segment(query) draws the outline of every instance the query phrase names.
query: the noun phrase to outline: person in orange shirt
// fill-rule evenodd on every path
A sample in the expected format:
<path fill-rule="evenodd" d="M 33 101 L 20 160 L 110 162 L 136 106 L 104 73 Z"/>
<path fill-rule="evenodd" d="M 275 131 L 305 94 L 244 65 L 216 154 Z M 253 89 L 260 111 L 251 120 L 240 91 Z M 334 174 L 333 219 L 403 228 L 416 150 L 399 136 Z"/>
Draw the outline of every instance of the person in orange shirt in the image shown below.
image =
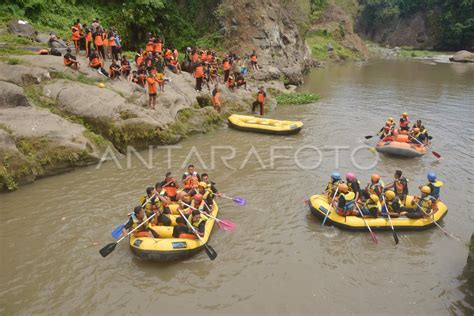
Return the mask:
<path fill-rule="evenodd" d="M 228 58 L 224 58 L 223 63 L 224 78 L 224 82 L 227 82 L 229 77 L 231 67 L 230 62 Z"/>
<path fill-rule="evenodd" d="M 63 59 L 65 67 L 66 66 L 68 66 L 76 70 L 80 69 L 79 68 L 79 63 L 76 59 L 76 57 L 71 54 L 71 49 L 69 48 L 67 48 L 67 52 L 64 56 Z"/>
<path fill-rule="evenodd" d="M 204 76 L 204 72 L 203 63 L 199 63 L 195 68 L 194 72 L 194 76 L 196 79 L 196 90 L 197 92 L 201 92 L 202 90 L 202 85 Z"/>
<path fill-rule="evenodd" d="M 72 33 L 71 38 L 74 43 L 75 51 L 76 51 L 76 55 L 79 55 L 80 50 L 79 45 L 79 41 L 81 37 L 80 34 L 80 30 L 75 26 L 73 26 L 71 32 L 72 30 Z"/>
<path fill-rule="evenodd" d="M 149 74 L 147 80 L 149 97 L 149 101 L 148 105 L 150 109 L 155 109 L 156 102 L 157 88 L 156 83 L 157 85 L 157 81 L 155 77 L 156 75 L 156 70 L 152 69 Z"/>
<path fill-rule="evenodd" d="M 154 38 L 152 37 L 150 37 L 146 45 L 145 50 L 148 54 L 148 52 L 153 52 L 154 50 Z"/>
<path fill-rule="evenodd" d="M 259 71 L 259 68 L 257 60 L 257 56 L 255 52 L 255 50 L 254 50 L 250 57 L 251 61 L 251 65 L 253 70 L 255 71 Z"/>
<path fill-rule="evenodd" d="M 220 92 L 220 91 L 217 84 L 212 92 L 212 103 L 215 110 L 219 113 L 221 112 Z"/>
<path fill-rule="evenodd" d="M 108 35 L 108 40 L 109 46 L 111 50 L 112 55 L 112 59 L 115 61 L 117 61 L 119 60 L 117 44 L 116 43 L 116 38 L 114 32 L 110 31 Z"/>
<path fill-rule="evenodd" d="M 103 44 L 102 33 L 102 32 L 100 29 L 96 34 L 94 39 L 94 43 L 100 57 L 105 60 L 105 52 Z"/>
<path fill-rule="evenodd" d="M 264 114 L 264 101 L 266 97 L 266 94 L 263 87 L 260 87 L 257 94 L 257 100 L 253 103 L 252 108 L 252 112 L 255 112 L 256 107 L 259 106 L 260 108 L 260 116 L 263 116 Z"/>
<path fill-rule="evenodd" d="M 160 38 L 159 37 L 157 38 L 153 41 L 153 51 L 156 53 L 161 54 L 162 52 L 162 43 Z"/>

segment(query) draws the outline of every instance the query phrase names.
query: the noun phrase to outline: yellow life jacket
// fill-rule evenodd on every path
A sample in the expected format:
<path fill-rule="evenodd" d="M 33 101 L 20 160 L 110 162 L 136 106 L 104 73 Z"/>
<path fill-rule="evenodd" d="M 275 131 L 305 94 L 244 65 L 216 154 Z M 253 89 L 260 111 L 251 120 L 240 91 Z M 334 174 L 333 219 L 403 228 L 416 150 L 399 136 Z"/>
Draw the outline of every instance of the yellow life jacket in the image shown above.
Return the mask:
<path fill-rule="evenodd" d="M 378 195 L 379 194 L 375 192 L 375 188 L 379 186 L 381 187 L 381 191 L 382 193 L 385 186 L 383 181 L 382 180 L 378 180 L 380 181 L 376 183 L 371 183 L 369 187 L 369 193 L 372 194 Z"/>
<path fill-rule="evenodd" d="M 420 203 L 419 204 L 421 208 L 422 208 L 424 212 L 429 213 L 431 210 L 433 203 L 433 197 L 428 195 L 420 199 Z"/>
<path fill-rule="evenodd" d="M 133 222 L 133 223 L 130 229 L 131 230 L 133 230 L 134 229 L 144 221 L 147 221 L 147 216 L 145 213 L 143 220 L 141 221 L 136 217 L 134 213 L 131 215 Z M 148 228 L 149 222 L 146 222 L 144 225 L 140 226 L 141 227 L 137 229 L 138 232 L 143 231 L 144 231 Z"/>
<path fill-rule="evenodd" d="M 206 217 L 202 214 L 201 213 L 200 217 L 198 221 L 193 221 L 193 215 L 191 214 L 188 218 L 189 221 L 193 227 L 198 228 L 199 228 L 199 226 L 202 222 L 207 221 L 207 217 Z"/>
<path fill-rule="evenodd" d="M 347 194 L 342 194 L 343 198 L 344 196 L 345 204 L 343 208 L 343 211 L 346 211 L 353 210 L 355 203 L 355 193 L 351 191 L 350 190 Z"/>

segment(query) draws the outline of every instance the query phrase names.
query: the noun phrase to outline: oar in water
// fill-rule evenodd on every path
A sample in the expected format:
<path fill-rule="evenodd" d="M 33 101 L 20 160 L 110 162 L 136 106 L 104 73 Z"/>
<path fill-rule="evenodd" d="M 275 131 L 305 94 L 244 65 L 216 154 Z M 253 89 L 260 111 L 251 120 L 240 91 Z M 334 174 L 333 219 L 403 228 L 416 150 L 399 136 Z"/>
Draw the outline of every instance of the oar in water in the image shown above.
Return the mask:
<path fill-rule="evenodd" d="M 177 210 L 184 219 L 188 225 L 189 227 L 204 246 L 207 254 L 210 259 L 213 260 L 217 257 L 217 254 L 213 248 L 205 242 L 204 241 L 197 231 L 192 225 L 186 217 L 181 211 L 179 208 Z"/>
<path fill-rule="evenodd" d="M 221 197 L 232 200 L 234 202 L 239 205 L 243 206 L 247 203 L 245 199 L 241 197 L 229 197 L 225 195 L 218 195 Z"/>
<path fill-rule="evenodd" d="M 386 203 L 385 197 L 383 195 L 383 203 L 386 210 L 387 216 L 389 220 L 393 234 L 393 236 L 396 246 L 399 242 L 399 238 L 394 228 L 393 223 L 391 217 L 389 213 L 389 211 L 388 207 Z"/>
<path fill-rule="evenodd" d="M 112 252 L 113 252 L 117 245 L 119 243 L 127 237 L 129 236 L 140 227 L 150 220 L 151 219 L 157 214 L 155 213 L 141 223 L 135 228 L 128 233 L 117 241 L 112 243 L 107 244 L 106 246 L 99 250 L 99 252 L 103 258 L 107 256 Z"/>
<path fill-rule="evenodd" d="M 330 212 L 330 210 L 328 209 L 322 222 L 322 226 L 324 226 Z M 329 205 L 331 207 L 334 200 L 338 192 L 338 189 L 340 188 L 336 188 L 336 190 L 332 199 Z"/>
<path fill-rule="evenodd" d="M 439 153 L 428 148 L 433 155 L 437 158 L 441 158 L 441 155 Z M 426 146 L 417 139 L 414 137 L 410 135 L 408 135 L 410 138 L 414 140 L 421 145 L 425 146 L 426 148 Z"/>
<path fill-rule="evenodd" d="M 199 209 L 195 208 L 188 204 L 184 203 L 182 204 L 184 205 L 192 209 L 192 210 L 196 210 L 203 214 L 207 217 L 214 219 L 217 223 L 219 228 L 220 228 L 227 231 L 234 231 L 236 228 L 236 224 L 229 220 L 222 220 L 215 217 L 209 214 L 207 214 Z M 206 203 L 204 203 L 207 209 L 208 209 L 210 213 L 211 211 L 209 207 Z"/>
<path fill-rule="evenodd" d="M 461 241 L 458 237 L 450 233 L 438 224 L 434 219 L 430 217 L 418 203 L 413 200 L 413 201 L 424 214 L 440 229 L 443 233 L 449 237 L 450 237 L 458 241 Z"/>
<path fill-rule="evenodd" d="M 118 226 L 113 230 L 111 234 L 112 238 L 116 239 L 119 238 L 126 223 L 124 223 Z M 156 193 L 154 193 L 150 198 L 146 199 L 146 201 L 142 204 L 142 208 L 146 206 L 145 205 L 151 201 L 151 199 L 155 197 L 156 195 Z"/>
<path fill-rule="evenodd" d="M 375 243 L 378 243 L 378 240 L 374 233 L 370 227 L 364 216 L 364 215 L 361 210 L 357 203 L 357 201 L 355 204 L 366 226 L 367 227 L 372 239 Z"/>

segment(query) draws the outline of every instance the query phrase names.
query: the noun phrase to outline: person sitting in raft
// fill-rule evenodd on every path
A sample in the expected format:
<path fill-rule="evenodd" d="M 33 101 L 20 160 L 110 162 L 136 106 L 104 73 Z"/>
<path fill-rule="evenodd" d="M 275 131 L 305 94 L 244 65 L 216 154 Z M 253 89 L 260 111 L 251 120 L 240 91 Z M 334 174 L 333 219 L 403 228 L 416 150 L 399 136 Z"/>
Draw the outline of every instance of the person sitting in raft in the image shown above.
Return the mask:
<path fill-rule="evenodd" d="M 382 215 L 384 215 L 387 210 L 389 214 L 391 217 L 397 217 L 402 216 L 407 214 L 407 212 L 403 211 L 403 206 L 402 202 L 395 192 L 391 190 L 388 190 L 384 192 L 385 202 L 387 209 L 383 206 L 382 207 Z"/>
<path fill-rule="evenodd" d="M 421 193 L 421 197 L 419 196 L 415 196 L 412 201 L 412 206 L 415 206 L 415 208 L 408 211 L 406 217 L 415 219 L 422 218 L 426 218 L 430 216 L 436 212 L 437 208 L 436 203 L 436 199 L 430 195 L 431 191 L 430 187 L 425 185 L 420 188 Z"/>
<path fill-rule="evenodd" d="M 403 131 L 409 131 L 409 120 L 408 113 L 406 112 L 404 112 L 400 118 L 399 122 L 400 130 Z"/>
<path fill-rule="evenodd" d="M 394 139 L 393 130 L 392 130 L 390 125 L 385 125 L 383 129 L 381 134 L 380 135 L 380 140 L 385 141 L 383 142 L 393 141 Z"/>
<path fill-rule="evenodd" d="M 216 183 L 209 180 L 209 177 L 207 173 L 203 173 L 201 176 L 201 182 L 205 182 L 208 186 L 208 188 L 212 191 L 213 195 L 222 196 L 223 196 L 223 193 L 220 193 L 216 186 Z"/>
<path fill-rule="evenodd" d="M 121 68 L 117 63 L 115 59 L 112 59 L 112 62 L 109 68 L 109 72 L 110 76 L 111 79 L 120 78 L 121 70 Z"/>
<path fill-rule="evenodd" d="M 202 196 L 204 211 L 208 213 L 212 212 L 214 203 L 213 204 L 214 199 L 214 195 L 212 191 L 206 182 L 201 181 L 198 185 L 197 194 L 201 194 Z"/>
<path fill-rule="evenodd" d="M 71 49 L 69 48 L 67 48 L 67 53 L 63 56 L 64 65 L 73 68 L 74 70 L 78 70 L 79 68 L 79 62 L 77 61 L 75 56 L 71 54 Z"/>
<path fill-rule="evenodd" d="M 400 170 L 396 170 L 394 176 L 394 180 L 392 184 L 388 185 L 385 189 L 394 189 L 394 191 L 397 196 L 401 201 L 405 201 L 406 197 L 408 194 L 408 180 L 402 175 L 402 171 Z"/>
<path fill-rule="evenodd" d="M 393 117 L 389 117 L 387 120 L 387 122 L 390 122 L 390 125 L 392 130 L 396 129 L 396 123 Z"/>
<path fill-rule="evenodd" d="M 171 172 L 167 172 L 163 181 L 160 182 L 160 185 L 166 192 L 167 197 L 172 201 L 177 201 L 177 190 L 179 187 L 179 185 L 176 179 L 172 177 L 172 173 Z"/>
<path fill-rule="evenodd" d="M 127 235 L 127 230 L 132 230 L 144 222 L 147 222 L 140 226 L 133 234 L 133 236 L 138 237 L 142 237 L 159 238 L 159 235 L 154 231 L 149 229 L 149 222 L 144 210 L 141 206 L 136 206 L 133 213 L 131 215 L 128 222 L 127 222 L 122 230 L 122 234 L 123 236 Z"/>
<path fill-rule="evenodd" d="M 333 198 L 336 192 L 336 189 L 340 183 L 343 183 L 343 181 L 339 172 L 333 172 L 326 188 L 325 191 L 327 194 L 329 200 L 331 201 Z"/>
<path fill-rule="evenodd" d="M 178 201 L 178 202 L 180 206 L 179 206 L 183 213 L 187 215 L 191 213 L 193 209 L 198 209 L 204 212 L 205 208 L 202 194 L 196 193 L 195 193 L 189 202 L 182 200 L 184 201 Z M 184 203 L 189 205 L 192 207 L 191 208 L 185 205 L 184 204 Z"/>
<path fill-rule="evenodd" d="M 426 184 L 424 184 L 430 188 L 430 194 L 435 200 L 439 200 L 440 196 L 440 189 L 443 185 L 443 182 L 438 180 L 436 174 L 433 172 L 428 172 L 427 177 L 427 178 L 429 182 Z"/>
<path fill-rule="evenodd" d="M 364 202 L 362 204 L 360 208 L 363 217 L 368 216 L 375 218 L 377 218 L 377 216 L 381 214 L 381 207 L 379 201 L 380 201 L 378 196 L 374 194 L 371 194 L 368 199 Z M 358 216 L 362 215 L 357 211 Z"/>
<path fill-rule="evenodd" d="M 348 188 L 350 192 L 354 192 L 355 196 L 355 201 L 357 201 L 359 200 L 360 192 L 360 183 L 354 173 L 349 172 L 349 173 L 346 174 L 346 181 Z"/>
<path fill-rule="evenodd" d="M 377 134 L 378 135 L 380 135 L 380 140 L 382 140 L 386 137 L 390 136 L 392 132 L 392 124 L 391 122 L 387 120 L 385 123 L 385 125 L 381 128 Z"/>
<path fill-rule="evenodd" d="M 419 145 L 420 143 L 423 144 L 424 138 L 421 133 L 419 128 L 415 128 L 411 130 L 409 136 L 410 134 L 410 143 L 413 143 Z"/>
<path fill-rule="evenodd" d="M 148 187 L 146 190 L 146 195 L 141 197 L 139 202 L 143 205 L 145 203 L 145 213 L 149 218 L 153 213 L 157 213 L 149 223 L 154 224 L 162 223 L 163 225 L 170 226 L 171 222 L 170 218 L 163 214 L 169 214 L 171 213 L 168 207 L 167 208 L 166 200 L 161 200 L 160 196 L 157 195 L 154 187 Z"/>
<path fill-rule="evenodd" d="M 208 218 L 199 211 L 193 210 L 189 215 L 188 220 L 191 225 L 195 228 L 200 237 L 204 237 L 205 233 L 205 228 L 206 222 Z M 189 228 L 187 222 L 181 217 L 176 218 L 177 225 L 173 230 L 173 237 L 178 238 L 184 234 L 188 235 L 190 234 L 194 234 L 193 229 Z"/>
<path fill-rule="evenodd" d="M 189 193 L 192 190 L 198 187 L 198 183 L 200 182 L 200 178 L 199 174 L 195 171 L 194 167 L 191 163 L 188 167 L 188 171 L 183 174 L 182 179 L 183 184 L 185 193 Z"/>
<path fill-rule="evenodd" d="M 336 213 L 341 216 L 347 216 L 356 215 L 356 212 L 355 214 L 353 213 L 356 201 L 356 194 L 352 191 L 350 191 L 348 185 L 344 183 L 339 183 L 338 188 L 340 193 L 337 201 L 334 202 L 334 206 L 336 209 Z"/>
<path fill-rule="evenodd" d="M 365 194 L 365 198 L 367 198 L 371 195 L 376 195 L 379 199 L 379 201 L 382 197 L 382 196 L 384 189 L 384 184 L 379 175 L 377 174 L 372 174 L 371 177 L 371 181 L 366 187 Z"/>

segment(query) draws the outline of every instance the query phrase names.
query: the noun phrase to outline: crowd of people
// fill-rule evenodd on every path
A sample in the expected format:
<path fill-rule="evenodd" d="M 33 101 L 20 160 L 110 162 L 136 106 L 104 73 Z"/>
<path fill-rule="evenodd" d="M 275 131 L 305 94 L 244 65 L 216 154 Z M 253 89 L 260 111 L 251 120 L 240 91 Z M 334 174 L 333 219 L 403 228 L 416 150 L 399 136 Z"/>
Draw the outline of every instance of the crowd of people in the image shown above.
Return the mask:
<path fill-rule="evenodd" d="M 381 216 L 387 216 L 387 212 L 392 217 L 396 217 L 405 216 L 409 218 L 425 218 L 430 216 L 437 211 L 437 202 L 440 197 L 440 189 L 443 185 L 434 172 L 429 172 L 427 175 L 428 182 L 419 187 L 420 194 L 415 196 L 410 202 L 407 198 L 409 192 L 408 185 L 408 180 L 403 174 L 401 170 L 395 170 L 393 181 L 386 186 L 378 174 L 372 174 L 370 182 L 363 189 L 355 174 L 350 172 L 346 174 L 345 181 L 339 172 L 332 172 L 331 178 L 326 188 L 325 192 L 331 205 L 335 208 L 337 213 L 342 216 L 362 216 L 375 218 Z"/>
<path fill-rule="evenodd" d="M 417 144 L 427 145 L 431 137 L 428 134 L 428 132 L 421 120 L 417 120 L 410 130 L 410 122 L 409 118 L 408 113 L 404 112 L 400 117 L 398 127 L 393 117 L 389 117 L 385 123 L 384 127 L 381 128 L 377 135 L 380 135 L 380 140 L 385 142 L 390 141 L 397 140 L 400 135 L 408 135 L 408 142 L 412 143 Z"/>
<path fill-rule="evenodd" d="M 71 28 L 71 41 L 73 42 L 76 56 L 70 48 L 64 56 L 64 64 L 77 70 L 80 65 L 76 57 L 81 53 L 81 48 L 85 50 L 85 56 L 89 62 L 89 67 L 96 69 L 99 73 L 112 79 L 125 78 L 131 82 L 147 88 L 149 96 L 148 106 L 152 109 L 156 109 L 156 100 L 158 92 L 164 92 L 165 84 L 170 81 L 165 74 L 165 68 L 174 73 L 179 74 L 184 70 L 192 74 L 195 79 L 195 90 L 200 93 L 205 86 L 211 94 L 212 104 L 216 111 L 221 112 L 220 89 L 219 84 L 231 90 L 242 88 L 247 90 L 247 84 L 245 76 L 249 72 L 249 68 L 253 71 L 259 71 L 258 57 L 255 51 L 250 54 L 246 54 L 243 58 L 232 52 L 225 54 L 221 59 L 216 51 L 195 47 L 187 47 L 181 59 L 179 50 L 175 47 L 166 47 L 164 41 L 159 35 L 147 34 L 145 47 L 137 50 L 134 57 L 133 64 L 136 69 L 132 69 L 132 64 L 122 52 L 122 38 L 114 27 L 107 29 L 101 25 L 100 21 L 97 17 L 90 25 L 80 23 L 80 18 L 76 20 Z M 264 116 L 264 98 L 260 94 L 252 108 L 254 112 L 256 106 L 260 106 L 260 114 Z M 107 71 L 105 63 L 110 58 L 110 65 Z M 183 60 L 182 65 L 179 59 Z"/>
<path fill-rule="evenodd" d="M 163 180 L 157 182 L 154 187 L 150 187 L 146 188 L 145 195 L 140 198 L 140 205 L 135 208 L 122 232 L 125 236 L 128 231 L 142 225 L 133 233 L 135 237 L 145 237 L 160 238 L 157 232 L 150 228 L 157 225 L 171 226 L 172 224 L 170 205 L 178 203 L 178 212 L 182 215 L 176 218 L 176 224 L 173 228 L 173 237 L 178 238 L 194 238 L 193 227 L 201 237 L 205 235 L 205 224 L 213 210 L 214 206 L 214 197 L 223 195 L 217 189 L 215 183 L 210 180 L 208 174 L 204 173 L 200 175 L 196 172 L 193 165 L 189 165 L 186 172 L 181 176 L 182 188 L 174 177 L 171 172 L 167 172 Z"/>

